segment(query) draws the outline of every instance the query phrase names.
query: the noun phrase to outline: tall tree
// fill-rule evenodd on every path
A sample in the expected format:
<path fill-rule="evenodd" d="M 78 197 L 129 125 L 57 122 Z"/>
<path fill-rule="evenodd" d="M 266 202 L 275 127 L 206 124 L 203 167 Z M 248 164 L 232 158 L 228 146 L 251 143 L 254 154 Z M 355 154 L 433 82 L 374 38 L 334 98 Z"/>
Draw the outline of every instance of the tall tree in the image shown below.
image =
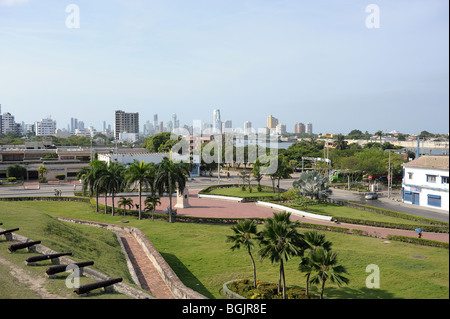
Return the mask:
<path fill-rule="evenodd" d="M 128 184 L 138 189 L 139 197 L 139 220 L 141 220 L 142 206 L 142 189 L 150 187 L 152 194 L 154 194 L 154 186 L 156 172 L 156 168 L 154 163 L 146 163 L 143 161 L 139 162 L 135 159 L 132 164 L 130 164 L 125 174 L 126 179 Z"/>
<path fill-rule="evenodd" d="M 158 166 L 155 178 L 155 185 L 158 190 L 160 195 L 164 192 L 164 190 L 168 192 L 169 198 L 169 222 L 172 223 L 172 194 L 176 191 L 183 193 L 186 186 L 186 179 L 189 174 L 189 169 L 186 164 L 182 163 L 176 163 L 171 160 L 165 157 Z"/>
<path fill-rule="evenodd" d="M 89 166 L 80 170 L 77 175 L 77 178 L 83 181 L 82 189 L 84 193 L 88 188 L 89 192 L 90 197 L 91 196 L 95 195 L 96 201 L 96 212 L 99 212 L 99 203 L 98 199 L 101 188 L 101 185 L 95 183 L 96 181 L 103 173 L 108 168 L 105 162 L 97 160 L 93 160 L 95 161 L 90 162 Z"/>
<path fill-rule="evenodd" d="M 261 234 L 260 244 L 262 248 L 258 251 L 261 259 L 270 258 L 271 263 L 278 262 L 280 263 L 278 288 L 278 293 L 282 289 L 283 298 L 286 298 L 286 289 L 285 278 L 284 263 L 290 260 L 293 256 L 300 255 L 303 249 L 301 243 L 301 236 L 296 230 L 297 222 L 291 222 L 289 218 L 290 214 L 285 212 L 279 214 L 275 213 L 273 218 L 266 219 L 265 226 Z"/>
<path fill-rule="evenodd" d="M 236 225 L 231 228 L 235 235 L 227 236 L 227 242 L 233 243 L 233 246 L 230 248 L 234 251 L 236 249 L 240 249 L 241 247 L 246 249 L 251 259 L 253 268 L 254 287 L 257 288 L 256 279 L 256 268 L 253 256 L 251 252 L 254 246 L 254 239 L 258 239 L 260 235 L 257 231 L 257 224 L 253 221 L 246 220 L 240 222 Z"/>
<path fill-rule="evenodd" d="M 97 186 L 102 188 L 105 193 L 105 213 L 107 210 L 107 194 L 110 193 L 112 201 L 112 216 L 114 216 L 115 210 L 115 195 L 122 190 L 125 184 L 124 174 L 125 166 L 119 163 L 110 162 L 105 171 L 103 171 L 100 177 L 96 180 Z"/>

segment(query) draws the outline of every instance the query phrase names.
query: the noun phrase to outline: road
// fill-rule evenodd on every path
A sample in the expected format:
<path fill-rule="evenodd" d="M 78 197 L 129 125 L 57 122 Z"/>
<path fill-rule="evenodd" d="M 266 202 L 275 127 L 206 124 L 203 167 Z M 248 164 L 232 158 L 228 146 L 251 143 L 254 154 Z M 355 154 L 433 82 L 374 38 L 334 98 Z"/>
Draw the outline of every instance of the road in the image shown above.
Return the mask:
<path fill-rule="evenodd" d="M 349 201 L 382 208 L 437 220 L 442 221 L 449 222 L 449 212 L 429 208 L 425 208 L 411 205 L 400 202 L 399 194 L 393 194 L 391 200 L 385 196 L 381 196 L 378 200 L 365 200 L 363 196 L 355 192 L 336 189 L 333 188 L 331 198 L 336 200 Z M 74 196 L 74 184 L 69 184 L 65 183 L 61 184 L 56 183 L 49 185 L 40 185 L 37 183 L 28 183 L 23 186 L 6 187 L 4 186 L 0 187 L 0 197 L 49 196 L 55 196 L 55 189 L 62 191 L 62 196 Z M 217 185 L 219 181 L 216 173 L 212 178 L 206 177 L 197 177 L 191 180 L 187 184 L 188 188 L 194 190 L 199 190 L 211 185 Z M 238 176 L 232 172 L 228 180 L 224 173 L 220 179 L 220 184 L 227 184 L 238 183 Z M 299 173 L 293 174 L 291 179 L 281 180 L 280 184 L 280 188 L 287 189 L 292 187 L 292 183 L 299 177 Z M 272 186 L 271 178 L 264 177 L 260 184 Z M 77 190 L 81 190 L 81 184 L 75 183 Z"/>

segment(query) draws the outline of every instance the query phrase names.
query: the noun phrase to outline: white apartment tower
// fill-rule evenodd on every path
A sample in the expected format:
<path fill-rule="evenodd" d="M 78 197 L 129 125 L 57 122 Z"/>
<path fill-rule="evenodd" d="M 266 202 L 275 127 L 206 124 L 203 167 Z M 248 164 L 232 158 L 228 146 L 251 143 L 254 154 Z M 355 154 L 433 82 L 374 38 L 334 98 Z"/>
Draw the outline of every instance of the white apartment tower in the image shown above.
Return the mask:
<path fill-rule="evenodd" d="M 40 121 L 35 122 L 35 130 L 36 136 L 45 136 L 54 135 L 56 132 L 56 121 L 54 121 L 50 118 L 46 118 L 48 119 L 43 119 Z"/>

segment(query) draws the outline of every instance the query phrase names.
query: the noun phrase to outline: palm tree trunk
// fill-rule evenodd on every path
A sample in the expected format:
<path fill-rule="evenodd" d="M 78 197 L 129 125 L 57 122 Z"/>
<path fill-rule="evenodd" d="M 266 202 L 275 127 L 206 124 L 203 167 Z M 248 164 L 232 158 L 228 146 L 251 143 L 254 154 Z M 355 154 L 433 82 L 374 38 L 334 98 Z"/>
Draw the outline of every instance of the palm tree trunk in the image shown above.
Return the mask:
<path fill-rule="evenodd" d="M 257 288 L 256 279 L 256 268 L 254 260 L 252 255 L 250 251 L 250 250 L 249 246 L 247 249 L 251 259 L 253 267 L 254 281 L 254 287 Z"/>
<path fill-rule="evenodd" d="M 106 215 L 107 211 L 107 192 L 105 192 L 105 208 L 104 212 Z"/>
<path fill-rule="evenodd" d="M 142 207 L 141 202 L 142 189 L 142 185 L 140 182 L 139 185 L 139 220 L 141 220 L 141 205 Z"/>
<path fill-rule="evenodd" d="M 283 295 L 283 299 L 286 299 L 286 292 L 285 279 L 285 275 L 283 263 L 283 262 L 282 258 L 281 261 L 280 270 L 282 274 L 283 284 L 283 290 L 282 288 Z"/>
<path fill-rule="evenodd" d="M 114 216 L 115 211 L 114 196 L 114 192 L 113 192 L 111 197 L 112 199 L 112 215 L 110 216 Z"/>
<path fill-rule="evenodd" d="M 322 285 L 321 290 L 320 299 L 323 299 L 324 288 L 325 286 L 326 279 L 322 278 Z"/>
<path fill-rule="evenodd" d="M 96 212 L 99 212 L 99 201 L 98 203 L 99 195 L 97 190 L 96 193 Z"/>
<path fill-rule="evenodd" d="M 307 274 L 306 279 L 306 296 L 309 297 L 309 282 L 310 274 L 311 273 Z"/>
<path fill-rule="evenodd" d="M 168 177 L 168 182 L 169 188 L 168 186 L 169 196 L 169 223 L 172 223 L 172 186 L 171 175 L 169 172 Z"/>

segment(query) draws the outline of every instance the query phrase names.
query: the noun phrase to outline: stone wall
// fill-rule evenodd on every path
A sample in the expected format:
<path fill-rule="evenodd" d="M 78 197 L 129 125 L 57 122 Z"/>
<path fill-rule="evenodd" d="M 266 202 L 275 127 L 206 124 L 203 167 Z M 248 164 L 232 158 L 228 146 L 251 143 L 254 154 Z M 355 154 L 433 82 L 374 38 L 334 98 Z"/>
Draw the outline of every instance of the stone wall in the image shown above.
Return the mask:
<path fill-rule="evenodd" d="M 132 234 L 136 239 L 160 275 L 171 291 L 175 298 L 182 299 L 207 299 L 206 297 L 195 291 L 185 286 L 164 259 L 145 235 L 139 228 L 129 226 L 125 226 L 89 221 L 84 221 L 75 219 L 58 217 L 59 220 L 102 228 L 115 232 L 122 232 Z"/>

